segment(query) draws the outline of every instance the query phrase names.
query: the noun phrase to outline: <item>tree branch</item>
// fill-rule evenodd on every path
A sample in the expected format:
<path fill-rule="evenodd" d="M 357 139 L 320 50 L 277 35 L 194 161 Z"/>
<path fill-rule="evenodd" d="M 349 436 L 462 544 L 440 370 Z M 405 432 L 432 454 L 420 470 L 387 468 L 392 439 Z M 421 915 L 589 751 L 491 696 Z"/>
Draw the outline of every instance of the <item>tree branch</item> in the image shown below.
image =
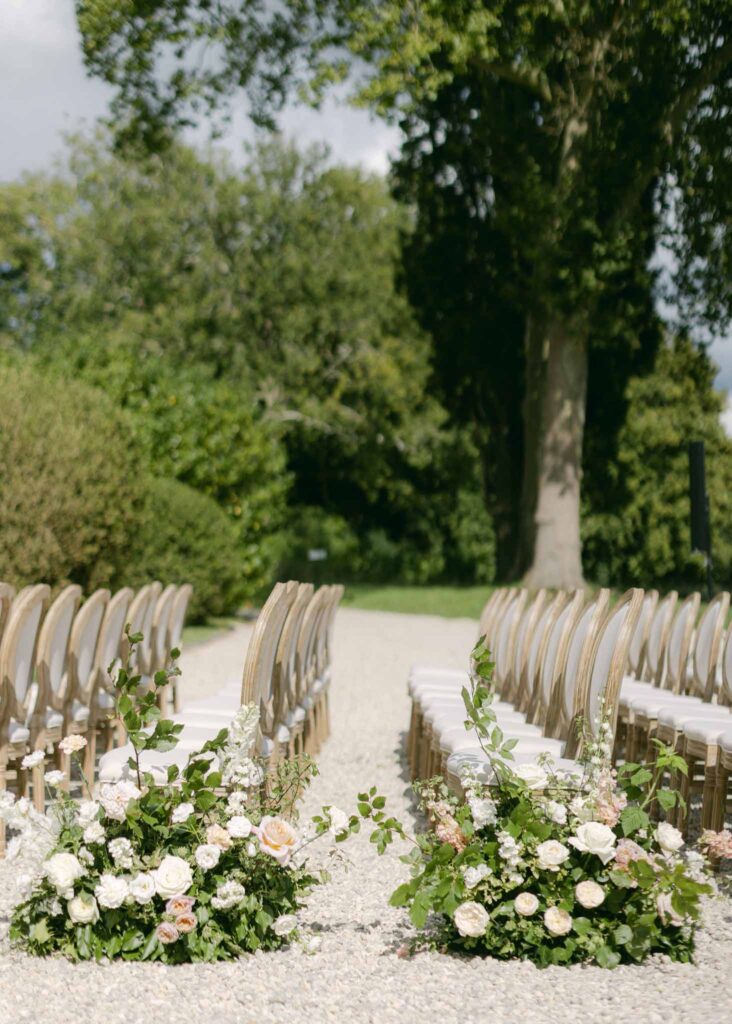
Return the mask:
<path fill-rule="evenodd" d="M 528 70 L 520 68 L 513 64 L 498 62 L 490 62 L 486 63 L 479 61 L 483 71 L 489 72 L 497 77 L 527 89 L 535 94 L 547 103 L 552 103 L 552 92 L 544 74 L 538 70 Z"/>

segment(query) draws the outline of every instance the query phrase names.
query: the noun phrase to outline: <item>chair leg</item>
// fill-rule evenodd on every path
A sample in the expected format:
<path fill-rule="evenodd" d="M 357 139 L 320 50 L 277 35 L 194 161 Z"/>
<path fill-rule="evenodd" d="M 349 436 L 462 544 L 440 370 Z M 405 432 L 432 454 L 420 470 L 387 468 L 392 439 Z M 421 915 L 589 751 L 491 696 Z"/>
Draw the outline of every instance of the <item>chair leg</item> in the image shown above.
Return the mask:
<path fill-rule="evenodd" d="M 85 777 L 90 788 L 93 791 L 95 779 L 96 767 L 96 751 L 97 737 L 96 722 L 90 725 L 87 735 L 87 746 L 84 753 L 83 768 Z M 89 799 L 93 797 L 91 791 L 88 795 Z"/>
<path fill-rule="evenodd" d="M 32 786 L 33 802 L 35 809 L 41 813 L 45 812 L 45 782 L 44 778 L 45 770 L 45 763 L 42 762 L 32 769 Z"/>
<path fill-rule="evenodd" d="M 717 768 L 716 779 L 712 809 L 712 818 L 710 826 L 714 831 L 723 831 L 725 823 L 725 816 L 729 778 L 729 772 L 722 764 L 718 764 Z"/>
<path fill-rule="evenodd" d="M 702 828 L 706 829 L 711 828 L 713 817 L 713 809 L 715 801 L 717 782 L 716 753 L 716 747 L 713 747 L 713 754 L 709 752 L 707 758 L 707 762 L 704 768 L 704 779 L 702 795 Z M 713 763 L 710 762 L 713 755 Z"/>

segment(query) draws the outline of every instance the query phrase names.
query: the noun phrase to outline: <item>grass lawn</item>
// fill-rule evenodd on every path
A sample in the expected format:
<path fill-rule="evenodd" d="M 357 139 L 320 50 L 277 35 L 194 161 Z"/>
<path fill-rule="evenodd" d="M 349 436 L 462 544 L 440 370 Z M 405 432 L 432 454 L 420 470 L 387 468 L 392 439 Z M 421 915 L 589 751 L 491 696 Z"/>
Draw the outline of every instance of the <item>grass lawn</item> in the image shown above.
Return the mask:
<path fill-rule="evenodd" d="M 478 618 L 486 601 L 495 588 L 491 585 L 473 586 L 443 586 L 437 585 L 415 586 L 348 584 L 342 605 L 367 610 L 375 610 L 419 614 L 432 614 L 447 617 L 461 617 Z"/>
<path fill-rule="evenodd" d="M 209 619 L 205 623 L 190 625 L 186 626 L 183 631 L 182 640 L 183 647 L 201 643 L 233 629 L 236 623 L 236 619 L 221 617 L 222 618 L 214 617 Z"/>

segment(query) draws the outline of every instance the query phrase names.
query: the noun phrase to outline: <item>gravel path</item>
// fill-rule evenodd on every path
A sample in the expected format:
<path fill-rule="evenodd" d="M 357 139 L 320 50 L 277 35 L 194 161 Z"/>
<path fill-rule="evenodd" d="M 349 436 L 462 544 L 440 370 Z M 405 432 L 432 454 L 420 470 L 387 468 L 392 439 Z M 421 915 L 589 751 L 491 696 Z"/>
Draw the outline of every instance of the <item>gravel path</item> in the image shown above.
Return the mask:
<path fill-rule="evenodd" d="M 404 913 L 386 906 L 389 893 L 406 875 L 397 849 L 380 859 L 364 834 L 346 844 L 349 867 L 334 867 L 332 884 L 315 892 L 303 922 L 322 938 L 319 952 L 307 956 L 299 948 L 254 956 L 235 964 L 168 968 L 153 964 L 71 965 L 61 960 L 35 960 L 3 947 L 0 953 L 0 1024 L 97 1024 L 134 1024 L 166 1020 L 226 1024 L 298 1024 L 302 1022 L 426 1022 L 438 1024 L 571 1022 L 655 1024 L 716 1022 L 732 1019 L 732 903 L 721 899 L 709 900 L 695 967 L 662 962 L 610 972 L 588 967 L 537 969 L 531 965 L 426 954 L 404 961 L 394 954 L 409 930 Z M 320 759 L 320 775 L 308 794 L 308 810 L 329 802 L 351 811 L 357 790 L 375 784 L 397 816 L 410 822 L 410 802 L 400 747 L 409 712 L 404 680 L 412 660 L 463 667 L 475 634 L 475 622 L 347 610 L 340 611 L 336 626 L 332 699 L 333 733 Z M 182 660 L 184 693 L 188 696 L 213 691 L 220 679 L 239 674 L 250 627 L 242 626 L 230 634 L 191 650 Z M 0 864 L 0 922 L 7 916 L 7 865 Z"/>

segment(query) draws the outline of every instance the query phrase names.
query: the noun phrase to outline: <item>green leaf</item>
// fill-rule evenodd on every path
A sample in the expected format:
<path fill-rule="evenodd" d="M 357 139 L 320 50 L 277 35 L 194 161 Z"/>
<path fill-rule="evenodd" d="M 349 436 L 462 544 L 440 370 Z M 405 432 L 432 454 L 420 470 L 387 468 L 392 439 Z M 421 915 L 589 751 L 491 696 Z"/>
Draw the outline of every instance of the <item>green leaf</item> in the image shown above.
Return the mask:
<path fill-rule="evenodd" d="M 628 836 L 640 829 L 646 828 L 649 824 L 650 819 L 647 813 L 639 807 L 634 805 L 629 805 L 621 812 L 620 821 L 624 836 Z"/>
<path fill-rule="evenodd" d="M 615 968 L 620 962 L 620 955 L 605 944 L 596 951 L 595 956 L 596 961 L 600 967 L 611 969 Z"/>
<path fill-rule="evenodd" d="M 618 945 L 625 945 L 633 939 L 633 930 L 626 924 L 622 924 L 615 928 L 613 933 L 615 940 Z"/>
<path fill-rule="evenodd" d="M 408 903 L 411 896 L 411 886 L 407 883 L 406 883 L 399 886 L 392 894 L 389 901 L 390 905 L 396 907 L 404 906 Z"/>

